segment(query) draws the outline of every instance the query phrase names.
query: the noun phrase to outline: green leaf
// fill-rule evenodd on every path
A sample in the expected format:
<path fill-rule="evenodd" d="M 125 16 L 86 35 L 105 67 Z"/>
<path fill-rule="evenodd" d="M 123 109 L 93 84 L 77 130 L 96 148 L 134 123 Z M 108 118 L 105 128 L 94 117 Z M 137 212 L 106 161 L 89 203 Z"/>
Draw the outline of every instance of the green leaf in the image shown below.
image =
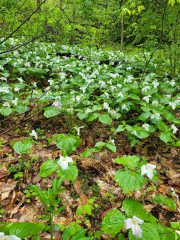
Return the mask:
<path fill-rule="evenodd" d="M 176 204 L 174 200 L 170 198 L 169 198 L 166 196 L 161 194 L 157 194 L 154 199 L 154 202 L 160 204 L 160 205 L 164 205 L 168 207 L 170 209 L 174 211 L 176 211 Z"/>
<path fill-rule="evenodd" d="M 169 127 L 161 120 L 160 119 L 157 123 L 157 125 L 158 129 L 162 131 L 163 132 L 169 132 Z"/>
<path fill-rule="evenodd" d="M 173 240 L 177 239 L 175 237 L 175 231 L 172 229 L 159 224 L 158 223 L 157 228 L 160 236 L 160 240 Z"/>
<path fill-rule="evenodd" d="M 49 160 L 45 162 L 41 165 L 40 170 L 40 175 L 41 177 L 45 177 L 49 176 L 54 172 L 57 170 L 58 165 L 55 161 L 51 160 Z"/>
<path fill-rule="evenodd" d="M 160 138 L 163 142 L 168 143 L 169 141 L 169 143 L 173 142 L 173 140 L 170 133 L 164 133 L 162 132 L 159 137 L 160 137 Z"/>
<path fill-rule="evenodd" d="M 77 115 L 80 120 L 82 120 L 86 118 L 87 116 L 87 114 L 86 113 L 78 112 Z"/>
<path fill-rule="evenodd" d="M 139 156 L 133 155 L 132 156 L 130 155 L 128 156 L 124 156 L 116 158 L 114 162 L 115 162 L 119 164 L 121 164 L 128 167 L 130 169 L 135 170 L 136 166 L 137 168 L 138 163 L 140 160 Z"/>
<path fill-rule="evenodd" d="M 76 166 L 72 164 L 69 164 L 68 168 L 67 169 L 63 171 L 59 166 L 59 169 L 57 171 L 58 176 L 61 177 L 63 176 L 64 181 L 65 180 L 74 181 L 78 175 L 78 170 Z"/>
<path fill-rule="evenodd" d="M 140 226 L 142 230 L 142 238 L 137 238 L 133 235 L 131 229 L 129 232 L 128 237 L 129 235 L 129 240 L 139 240 L 137 239 L 146 240 L 161 240 L 159 235 L 158 232 L 157 226 L 156 224 L 148 223 L 144 223 L 141 225 Z"/>
<path fill-rule="evenodd" d="M 101 142 L 97 142 L 95 146 L 95 147 L 100 149 L 105 148 L 107 148 L 113 152 L 116 152 L 116 147 L 113 143 L 107 142 L 109 143 Z"/>
<path fill-rule="evenodd" d="M 121 230 L 124 226 L 124 223 L 125 217 L 119 210 L 115 209 L 114 209 L 107 213 L 107 214 L 104 218 L 102 222 L 102 228 L 103 232 L 111 235 L 112 236 L 116 236 Z"/>
<path fill-rule="evenodd" d="M 99 113 L 90 113 L 88 117 L 85 119 L 88 121 L 93 121 L 99 117 Z"/>
<path fill-rule="evenodd" d="M 15 111 L 19 113 L 23 113 L 27 111 L 27 106 L 22 104 L 18 104 L 20 105 L 16 106 Z"/>
<path fill-rule="evenodd" d="M 31 150 L 33 145 L 31 140 L 27 139 L 24 139 L 26 140 L 16 142 L 13 146 L 13 149 L 17 152 L 15 153 L 22 154 L 28 154 Z"/>
<path fill-rule="evenodd" d="M 75 150 L 76 150 L 76 148 L 80 145 L 81 141 L 79 136 L 75 136 L 70 134 L 63 134 L 59 135 L 57 140 L 57 144 L 56 144 L 58 148 L 62 150 L 64 154 L 68 155 L 69 154 Z"/>
<path fill-rule="evenodd" d="M 4 116 L 8 116 L 12 113 L 12 109 L 8 107 L 4 107 L 0 109 L 0 114 Z"/>
<path fill-rule="evenodd" d="M 132 199 L 125 199 L 123 202 L 122 206 L 127 216 L 127 217 L 132 218 L 134 216 L 135 216 L 145 221 L 156 222 L 157 220 L 157 219 L 147 212 L 145 211 L 144 207 L 139 201 Z"/>
<path fill-rule="evenodd" d="M 124 194 L 128 194 L 136 191 L 140 189 L 145 185 L 146 181 L 146 180 L 143 176 L 138 173 L 135 172 L 131 170 L 125 169 L 127 170 L 118 170 L 115 175 L 115 180 L 122 189 Z"/>
<path fill-rule="evenodd" d="M 103 114 L 99 116 L 99 121 L 104 124 L 108 125 L 112 125 L 112 120 L 110 116 L 108 115 L 110 114 Z"/>
<path fill-rule="evenodd" d="M 98 152 L 101 150 L 98 148 L 90 148 L 88 149 L 83 152 L 82 152 L 81 156 L 82 154 L 82 157 L 88 157 L 93 153 Z"/>
<path fill-rule="evenodd" d="M 60 115 L 61 110 L 57 108 L 53 107 L 46 107 L 44 112 L 44 116 L 47 118 L 53 117 L 58 115 L 59 113 Z"/>
<path fill-rule="evenodd" d="M 34 223 L 22 222 L 18 222 L 16 223 L 4 223 L 6 224 L 2 227 L 0 224 L 0 230 L 1 232 L 5 232 L 5 234 L 12 235 L 14 235 L 18 237 L 23 239 L 25 238 L 29 238 L 35 236 L 36 236 L 42 232 L 44 228 L 45 227 L 43 223 Z"/>

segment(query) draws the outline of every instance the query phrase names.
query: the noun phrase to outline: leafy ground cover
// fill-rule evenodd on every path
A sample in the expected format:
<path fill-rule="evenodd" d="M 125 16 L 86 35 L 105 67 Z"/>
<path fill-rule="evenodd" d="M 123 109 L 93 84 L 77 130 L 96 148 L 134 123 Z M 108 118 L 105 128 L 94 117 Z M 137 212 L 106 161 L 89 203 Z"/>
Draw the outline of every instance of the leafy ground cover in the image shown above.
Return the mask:
<path fill-rule="evenodd" d="M 170 240 L 178 239 L 179 226 L 178 221 L 178 168 L 179 142 L 178 137 L 179 111 L 178 76 L 171 76 L 168 72 L 160 71 L 159 65 L 165 68 L 166 62 L 158 57 L 153 58 L 147 65 L 142 54 L 126 54 L 119 51 L 101 50 L 85 47 L 67 46 L 45 43 L 37 43 L 30 46 L 21 48 L 5 55 L 1 55 L 0 62 L 0 94 L 1 148 L 0 152 L 1 160 L 0 176 L 1 198 L 1 218 L 0 231 L 7 235 L 15 235 L 22 239 L 79 239 L 123 239 Z M 18 44 L 18 40 L 10 39 L 2 45 L 2 50 L 14 44 Z M 145 53 L 146 59 L 151 57 L 149 53 Z"/>

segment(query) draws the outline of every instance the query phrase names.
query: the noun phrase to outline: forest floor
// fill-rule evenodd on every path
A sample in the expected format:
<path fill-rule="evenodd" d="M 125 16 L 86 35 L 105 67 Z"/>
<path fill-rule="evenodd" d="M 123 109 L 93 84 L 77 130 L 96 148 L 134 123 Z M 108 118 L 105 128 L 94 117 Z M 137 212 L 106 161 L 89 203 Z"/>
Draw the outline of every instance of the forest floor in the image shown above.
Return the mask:
<path fill-rule="evenodd" d="M 82 158 L 80 154 L 88 147 L 93 147 L 97 141 L 107 141 L 110 133 L 110 128 L 100 123 L 92 123 L 81 130 L 81 136 L 82 142 L 80 147 L 71 156 L 76 163 L 79 170 L 79 175 L 73 186 L 67 181 L 64 184 L 66 191 L 62 193 L 63 200 L 62 203 L 66 206 L 62 213 L 54 218 L 54 222 L 58 224 L 60 223 L 67 224 L 73 221 L 77 220 L 76 211 L 77 206 L 84 204 L 91 198 L 95 198 L 96 206 L 93 211 L 93 215 L 88 217 L 89 223 L 84 223 L 90 231 L 94 231 L 98 230 L 103 218 L 108 210 L 120 206 L 125 197 L 121 190 L 113 179 L 115 172 L 119 167 L 111 161 L 118 156 L 129 155 L 142 155 L 151 163 L 159 167 L 159 177 L 161 181 L 158 185 L 157 189 L 149 188 L 149 194 L 145 195 L 143 189 L 134 193 L 132 198 L 144 201 L 145 209 L 159 219 L 164 225 L 169 226 L 169 223 L 178 221 L 180 216 L 178 212 L 172 211 L 166 207 L 153 203 L 149 200 L 154 194 L 161 193 L 171 197 L 173 194 L 177 204 L 177 210 L 180 206 L 177 199 L 180 192 L 179 182 L 180 176 L 178 172 L 180 159 L 179 160 L 180 152 L 178 148 L 169 146 L 162 142 L 152 136 L 142 142 L 141 146 L 130 147 L 127 137 L 122 133 L 117 134 L 115 141 L 117 152 L 113 153 L 105 149 L 99 153 L 95 153 L 93 157 L 86 158 Z M 19 118 L 12 118 L 7 121 L 2 121 L 1 124 L 0 132 L 5 132 L 0 138 L 1 147 L 0 150 L 0 190 L 1 200 L 0 221 L 5 222 L 42 222 L 44 213 L 42 204 L 39 199 L 34 197 L 28 189 L 29 184 L 34 184 L 46 188 L 51 186 L 53 175 L 49 178 L 42 179 L 39 175 L 40 166 L 45 160 L 52 159 L 57 159 L 61 152 L 53 145 L 48 144 L 47 139 L 57 132 L 64 133 L 68 132 L 68 128 L 62 116 L 47 119 L 40 114 L 28 120 L 24 120 L 18 125 Z M 11 140 L 19 140 L 24 138 L 29 129 L 41 128 L 42 134 L 38 139 L 37 144 L 34 144 L 32 153 L 24 156 L 20 156 L 14 152 L 10 145 Z M 55 232 L 56 240 L 61 239 L 59 233 Z M 41 239 L 50 239 L 49 235 L 45 234 Z M 104 234 L 102 239 L 112 239 Z"/>

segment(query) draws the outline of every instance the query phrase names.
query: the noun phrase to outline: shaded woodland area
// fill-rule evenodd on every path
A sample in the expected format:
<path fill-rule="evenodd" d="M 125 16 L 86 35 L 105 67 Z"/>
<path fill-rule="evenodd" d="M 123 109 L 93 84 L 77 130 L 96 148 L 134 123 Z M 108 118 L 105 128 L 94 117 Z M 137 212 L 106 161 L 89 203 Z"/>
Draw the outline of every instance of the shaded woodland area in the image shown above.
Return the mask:
<path fill-rule="evenodd" d="M 180 177 L 179 168 L 179 152 L 180 97 L 179 93 L 180 65 L 180 0 L 49 0 L 0 0 L 0 200 L 0 240 L 139 240 L 178 240 L 180 235 L 179 212 L 179 181 Z"/>

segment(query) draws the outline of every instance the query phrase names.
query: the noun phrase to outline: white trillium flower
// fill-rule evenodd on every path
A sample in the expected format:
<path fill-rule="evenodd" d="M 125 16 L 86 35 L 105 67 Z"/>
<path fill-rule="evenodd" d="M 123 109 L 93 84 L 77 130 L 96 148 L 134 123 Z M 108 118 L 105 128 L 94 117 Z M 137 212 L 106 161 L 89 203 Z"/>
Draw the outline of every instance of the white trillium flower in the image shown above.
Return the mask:
<path fill-rule="evenodd" d="M 31 136 L 35 138 L 37 141 L 38 137 L 37 132 L 34 130 L 33 129 L 30 135 Z"/>
<path fill-rule="evenodd" d="M 146 92 L 151 88 L 149 86 L 145 86 L 142 88 L 142 92 Z"/>
<path fill-rule="evenodd" d="M 145 122 L 142 126 L 146 131 L 150 131 L 149 130 L 150 125 L 146 123 Z"/>
<path fill-rule="evenodd" d="M 151 119 L 156 119 L 157 120 L 161 119 L 161 117 L 159 113 L 155 113 L 151 114 Z"/>
<path fill-rule="evenodd" d="M 154 172 L 153 172 L 156 167 L 155 165 L 149 164 L 145 164 L 147 165 L 143 165 L 141 168 L 141 175 L 145 175 L 146 174 L 148 178 L 152 180 L 153 176 L 154 176 Z"/>
<path fill-rule="evenodd" d="M 145 101 L 148 103 L 149 103 L 151 96 L 149 95 L 144 97 L 141 99 Z"/>
<path fill-rule="evenodd" d="M 9 102 L 5 102 L 4 101 L 3 106 L 8 107 L 10 107 L 10 103 Z"/>
<path fill-rule="evenodd" d="M 172 109 L 175 110 L 176 108 L 176 102 L 169 102 L 169 107 L 170 105 Z"/>
<path fill-rule="evenodd" d="M 159 86 L 159 82 L 156 80 L 155 79 L 152 83 L 155 89 L 156 88 Z"/>
<path fill-rule="evenodd" d="M 60 108 L 61 106 L 61 102 L 59 100 L 55 100 L 52 105 L 53 106 L 57 108 Z"/>
<path fill-rule="evenodd" d="M 26 67 L 30 67 L 31 66 L 30 62 L 27 62 L 23 65 Z"/>
<path fill-rule="evenodd" d="M 67 169 L 70 162 L 73 162 L 72 158 L 71 158 L 67 156 L 67 157 L 60 156 L 60 160 L 59 158 L 58 163 L 59 164 L 63 171 Z"/>
<path fill-rule="evenodd" d="M 173 124 L 171 126 L 172 131 L 173 129 L 173 134 L 176 134 L 178 132 L 178 128 Z"/>
<path fill-rule="evenodd" d="M 128 109 L 124 103 L 122 106 L 122 110 L 128 110 Z"/>
<path fill-rule="evenodd" d="M 176 84 L 177 83 L 173 80 L 168 83 L 172 86 L 175 86 Z"/>
<path fill-rule="evenodd" d="M 0 80 L 5 81 L 7 81 L 7 78 L 5 77 L 0 77 Z"/>
<path fill-rule="evenodd" d="M 153 104 L 151 105 L 158 106 L 158 101 L 157 100 L 153 100 L 152 103 Z"/>
<path fill-rule="evenodd" d="M 132 231 L 133 235 L 137 237 L 137 238 L 141 238 L 142 236 L 142 230 L 140 226 L 142 224 L 143 224 L 144 221 L 140 219 L 135 216 L 131 217 L 133 218 L 129 218 L 124 221 L 125 223 L 125 229 L 132 229 Z"/>
<path fill-rule="evenodd" d="M 12 100 L 12 105 L 13 103 L 16 107 L 17 106 L 18 100 L 18 98 L 14 98 L 16 99 Z"/>
<path fill-rule="evenodd" d="M 14 235 L 4 235 L 4 233 L 2 232 L 0 232 L 0 240 L 22 240 L 20 238 Z"/>

